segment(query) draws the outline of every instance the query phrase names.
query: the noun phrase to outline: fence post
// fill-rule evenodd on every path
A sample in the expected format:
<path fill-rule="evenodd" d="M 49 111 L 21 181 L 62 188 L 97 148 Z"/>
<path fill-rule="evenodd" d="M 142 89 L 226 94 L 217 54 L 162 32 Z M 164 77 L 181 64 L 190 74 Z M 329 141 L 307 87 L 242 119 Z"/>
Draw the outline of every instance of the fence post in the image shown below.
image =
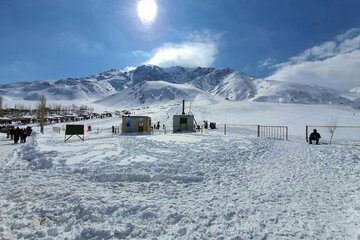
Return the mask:
<path fill-rule="evenodd" d="M 308 142 L 308 125 L 306 125 L 306 142 Z"/>
<path fill-rule="evenodd" d="M 164 133 L 166 136 L 166 125 L 164 129 Z"/>
<path fill-rule="evenodd" d="M 226 124 L 224 124 L 224 135 L 226 135 Z"/>
<path fill-rule="evenodd" d="M 201 134 L 203 134 L 203 125 L 201 125 Z"/>
<path fill-rule="evenodd" d="M 288 140 L 288 127 L 286 127 L 286 140 Z"/>
<path fill-rule="evenodd" d="M 257 125 L 257 137 L 260 137 L 260 125 Z"/>

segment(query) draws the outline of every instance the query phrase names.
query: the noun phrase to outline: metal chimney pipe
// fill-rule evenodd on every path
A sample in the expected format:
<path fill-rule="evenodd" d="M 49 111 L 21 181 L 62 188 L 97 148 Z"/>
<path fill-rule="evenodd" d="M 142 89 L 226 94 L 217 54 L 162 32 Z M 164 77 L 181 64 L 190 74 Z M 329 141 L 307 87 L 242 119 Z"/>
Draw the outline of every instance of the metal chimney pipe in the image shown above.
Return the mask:
<path fill-rule="evenodd" d="M 185 100 L 183 100 L 182 113 L 184 116 L 185 114 Z"/>

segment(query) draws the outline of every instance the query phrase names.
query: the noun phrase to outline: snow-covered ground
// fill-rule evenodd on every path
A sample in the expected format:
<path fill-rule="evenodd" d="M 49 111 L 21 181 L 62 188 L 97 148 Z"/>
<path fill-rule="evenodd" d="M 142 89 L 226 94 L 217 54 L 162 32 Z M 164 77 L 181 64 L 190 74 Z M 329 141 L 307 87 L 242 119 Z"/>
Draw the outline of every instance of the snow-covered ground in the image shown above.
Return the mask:
<path fill-rule="evenodd" d="M 313 122 L 322 123 L 334 115 L 339 116 L 343 124 L 355 124 L 359 113 L 351 109 L 328 106 L 282 105 L 255 103 L 243 103 L 236 105 L 198 104 L 194 101 L 192 108 L 199 121 L 206 120 L 222 123 L 265 124 L 285 124 L 290 126 L 290 141 L 258 139 L 253 129 L 235 128 L 224 136 L 222 128 L 204 133 L 137 135 L 111 135 L 111 125 L 120 126 L 120 118 L 87 121 L 93 128 L 93 133 L 86 133 L 85 143 L 75 138 L 64 144 L 64 135 L 52 132 L 52 126 L 46 127 L 44 135 L 37 134 L 24 145 L 17 146 L 5 159 L 1 159 L 0 192 L 0 239 L 7 239 L 145 239 L 350 239 L 360 239 L 360 148 L 356 146 L 324 145 L 315 146 L 307 145 L 304 141 L 302 122 L 307 122 L 309 113 Z M 179 106 L 164 106 L 157 108 L 141 110 L 137 114 L 149 114 L 156 121 L 170 125 L 172 114 L 180 111 Z M 297 132 L 297 126 L 302 129 Z"/>

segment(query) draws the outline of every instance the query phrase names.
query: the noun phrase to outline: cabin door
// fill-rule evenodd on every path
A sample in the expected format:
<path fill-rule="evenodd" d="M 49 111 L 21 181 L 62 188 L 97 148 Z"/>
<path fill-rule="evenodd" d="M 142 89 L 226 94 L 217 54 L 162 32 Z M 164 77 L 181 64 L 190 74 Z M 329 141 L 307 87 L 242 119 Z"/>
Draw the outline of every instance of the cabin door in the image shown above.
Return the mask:
<path fill-rule="evenodd" d="M 180 118 L 180 131 L 186 131 L 187 129 L 187 118 Z"/>
<path fill-rule="evenodd" d="M 138 132 L 143 132 L 144 130 L 144 122 L 138 122 Z"/>

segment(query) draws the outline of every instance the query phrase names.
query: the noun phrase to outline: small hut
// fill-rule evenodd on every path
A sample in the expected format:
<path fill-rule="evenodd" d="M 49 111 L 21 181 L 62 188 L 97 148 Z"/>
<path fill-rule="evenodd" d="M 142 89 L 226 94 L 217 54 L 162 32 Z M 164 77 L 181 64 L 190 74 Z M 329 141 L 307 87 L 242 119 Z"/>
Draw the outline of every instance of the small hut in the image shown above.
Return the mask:
<path fill-rule="evenodd" d="M 190 114 L 185 114 L 185 102 L 183 99 L 183 103 L 182 114 L 180 115 L 174 115 L 173 118 L 173 131 L 174 133 L 179 132 L 196 132 L 194 115 Z"/>
<path fill-rule="evenodd" d="M 12 120 L 10 118 L 6 117 L 1 117 L 0 120 L 0 124 L 4 125 L 5 124 L 12 124 Z"/>
<path fill-rule="evenodd" d="M 79 116 L 79 117 L 85 119 L 83 120 L 87 120 L 91 118 L 91 115 L 89 113 L 83 112 L 85 113 L 81 113 Z"/>
<path fill-rule="evenodd" d="M 23 116 L 19 118 L 20 122 L 23 124 L 27 124 L 34 123 L 36 121 L 36 117 L 32 116 Z"/>
<path fill-rule="evenodd" d="M 151 133 L 151 118 L 146 116 L 122 116 L 122 133 Z"/>

